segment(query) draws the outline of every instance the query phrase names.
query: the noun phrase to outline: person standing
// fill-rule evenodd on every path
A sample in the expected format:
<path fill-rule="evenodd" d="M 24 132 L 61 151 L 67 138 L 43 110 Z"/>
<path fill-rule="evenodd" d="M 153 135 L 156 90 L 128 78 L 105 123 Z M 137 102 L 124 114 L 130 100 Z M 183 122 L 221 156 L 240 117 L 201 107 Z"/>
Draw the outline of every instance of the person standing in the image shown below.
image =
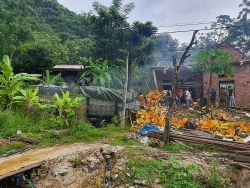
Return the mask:
<path fill-rule="evenodd" d="M 179 89 L 178 93 L 179 99 L 178 98 L 179 102 L 179 106 L 180 104 L 181 108 L 184 102 L 184 93 L 182 89 Z"/>
<path fill-rule="evenodd" d="M 229 101 L 229 105 L 231 108 L 234 104 L 235 106 L 234 101 L 234 92 L 232 88 L 230 87 L 232 86 L 228 86 L 228 91 Z"/>
<path fill-rule="evenodd" d="M 211 105 L 215 105 L 214 104 L 216 100 L 216 91 L 214 89 L 213 87 L 210 93 L 210 101 Z"/>
<path fill-rule="evenodd" d="M 222 107 L 226 107 L 226 100 L 228 95 L 226 91 L 225 92 L 225 88 L 221 88 L 219 95 L 220 99 L 220 104 Z"/>
<path fill-rule="evenodd" d="M 188 109 L 190 107 L 191 95 L 191 94 L 188 89 L 188 87 L 185 92 L 186 100 L 186 104 Z"/>

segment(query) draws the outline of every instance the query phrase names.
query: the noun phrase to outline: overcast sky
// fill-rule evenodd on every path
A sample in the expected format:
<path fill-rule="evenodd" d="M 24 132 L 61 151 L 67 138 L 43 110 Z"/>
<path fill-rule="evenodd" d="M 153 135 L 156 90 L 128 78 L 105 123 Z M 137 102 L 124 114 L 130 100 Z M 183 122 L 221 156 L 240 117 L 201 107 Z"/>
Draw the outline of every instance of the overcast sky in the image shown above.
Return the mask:
<path fill-rule="evenodd" d="M 163 25 L 170 25 L 184 23 L 189 23 L 208 22 L 215 21 L 217 16 L 222 15 L 228 15 L 232 18 L 236 18 L 241 9 L 237 6 L 242 3 L 242 0 L 123 0 L 123 4 L 125 4 L 133 2 L 136 7 L 129 15 L 129 22 L 138 21 L 144 22 L 147 21 L 153 21 L 154 26 L 158 27 L 158 32 L 187 31 L 185 30 L 201 29 L 209 25 L 199 24 L 201 25 L 190 25 L 182 26 L 160 27 Z M 85 12 L 89 12 L 92 8 L 92 4 L 93 0 L 56 0 L 61 4 L 68 9 L 77 13 Z M 179 33 L 170 34 L 175 38 L 177 38 L 181 42 L 190 42 L 192 34 L 192 32 L 177 32 Z M 104 5 L 109 7 L 112 1 L 113 0 L 99 0 L 99 2 Z M 203 30 L 198 33 L 204 32 Z"/>

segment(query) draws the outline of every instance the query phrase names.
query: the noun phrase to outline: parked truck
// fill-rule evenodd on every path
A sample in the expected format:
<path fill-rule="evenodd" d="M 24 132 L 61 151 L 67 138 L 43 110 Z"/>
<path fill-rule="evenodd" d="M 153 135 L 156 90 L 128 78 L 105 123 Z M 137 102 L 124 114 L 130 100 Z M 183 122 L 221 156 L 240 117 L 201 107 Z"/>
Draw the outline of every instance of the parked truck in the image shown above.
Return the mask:
<path fill-rule="evenodd" d="M 83 102 L 87 107 L 86 114 L 86 118 L 91 122 L 96 122 L 97 124 L 104 120 L 109 122 L 113 116 L 118 115 L 121 111 L 123 107 L 123 96 L 124 92 L 120 89 L 113 89 L 97 86 L 78 86 L 74 87 L 68 86 L 43 85 L 39 85 L 39 96 L 46 95 L 51 96 L 51 102 L 53 102 L 53 98 L 52 96 L 56 93 L 61 96 L 63 91 L 64 92 L 68 91 L 72 94 L 76 94 L 85 96 L 87 98 Z M 127 92 L 127 97 L 126 110 L 140 110 L 141 101 L 135 99 L 137 95 L 132 89 Z"/>

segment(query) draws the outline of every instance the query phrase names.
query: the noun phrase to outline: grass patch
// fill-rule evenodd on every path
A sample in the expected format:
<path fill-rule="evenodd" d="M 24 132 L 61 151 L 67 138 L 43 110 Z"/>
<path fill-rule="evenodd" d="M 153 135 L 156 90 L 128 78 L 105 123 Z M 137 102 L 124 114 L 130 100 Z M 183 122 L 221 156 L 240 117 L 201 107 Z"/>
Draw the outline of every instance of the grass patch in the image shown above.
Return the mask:
<path fill-rule="evenodd" d="M 119 136 L 108 140 L 108 143 L 112 145 L 121 145 L 130 146 L 134 146 L 139 145 L 138 142 L 136 142 L 130 139 L 126 136 Z"/>
<path fill-rule="evenodd" d="M 7 154 L 9 151 L 9 153 L 18 151 L 19 150 L 20 150 L 25 148 L 25 144 L 21 142 L 17 141 L 15 141 L 13 142 L 8 143 L 4 144 L 1 148 L 0 146 L 0 156 L 4 154 Z"/>
<path fill-rule="evenodd" d="M 217 188 L 223 188 L 230 187 L 230 181 L 226 174 L 220 170 L 220 164 L 216 161 L 212 160 L 209 168 L 202 172 L 200 168 L 197 164 L 191 164 L 186 166 L 176 157 L 171 156 L 168 160 L 160 160 L 156 159 L 146 150 L 139 147 L 131 147 L 124 155 L 126 156 L 127 160 L 126 166 L 123 170 L 119 172 L 119 177 L 116 179 L 114 179 L 114 186 L 123 185 L 131 185 L 135 182 L 146 182 L 149 186 L 153 187 L 155 180 L 158 179 L 160 183 L 163 187 L 174 188 L 200 188 L 204 187 Z"/>
<path fill-rule="evenodd" d="M 132 184 L 136 181 L 145 181 L 149 184 L 152 184 L 157 178 L 161 183 L 164 187 L 177 188 L 185 187 L 190 188 L 198 188 L 202 187 L 202 183 L 199 180 L 199 176 L 201 176 L 201 172 L 198 166 L 194 164 L 187 166 L 183 166 L 179 160 L 174 157 L 170 157 L 168 161 L 154 159 L 147 157 L 147 151 L 135 149 L 131 149 L 128 154 L 125 155 L 129 157 L 129 159 L 126 165 L 127 168 L 122 172 L 118 179 L 115 180 L 114 185 Z"/>
<path fill-rule="evenodd" d="M 222 152 L 219 149 L 211 147 L 212 146 L 206 145 L 198 145 L 194 143 L 188 142 L 183 142 L 179 143 L 177 142 L 173 142 L 175 143 L 166 144 L 164 148 L 166 150 L 174 153 L 179 152 L 187 152 L 191 151 L 200 152 L 218 152 L 216 153 Z"/>
<path fill-rule="evenodd" d="M 208 169 L 206 173 L 207 175 L 206 181 L 209 186 L 209 187 L 214 188 L 225 188 L 230 187 L 231 183 L 230 179 L 226 176 L 225 172 L 223 172 L 220 168 L 220 164 L 218 160 L 217 159 L 213 159 L 210 164 Z"/>
<path fill-rule="evenodd" d="M 172 152 L 176 153 L 174 152 L 186 151 L 190 151 L 190 148 L 187 147 L 178 143 L 169 143 L 171 144 L 166 144 L 164 148 L 164 149 L 168 151 Z"/>
<path fill-rule="evenodd" d="M 73 123 L 69 126 L 61 127 L 50 119 L 55 117 L 50 114 L 45 114 L 42 118 L 35 115 L 28 116 L 21 112 L 16 112 L 9 110 L 4 110 L 0 112 L 0 138 L 15 138 L 17 130 L 21 130 L 23 136 L 40 140 L 39 146 L 49 146 L 57 143 L 60 144 L 64 143 L 83 142 L 90 142 L 98 140 L 108 136 L 112 136 L 119 135 L 126 132 L 130 131 L 130 127 L 128 124 L 123 128 L 114 124 L 110 124 L 104 127 L 100 128 L 95 127 L 91 124 L 83 120 L 77 121 L 72 121 Z M 56 130 L 60 130 L 61 129 L 67 129 L 70 131 L 70 135 L 64 136 L 59 136 L 52 131 Z M 11 150 L 5 146 L 0 146 L 1 151 L 3 152 Z"/>

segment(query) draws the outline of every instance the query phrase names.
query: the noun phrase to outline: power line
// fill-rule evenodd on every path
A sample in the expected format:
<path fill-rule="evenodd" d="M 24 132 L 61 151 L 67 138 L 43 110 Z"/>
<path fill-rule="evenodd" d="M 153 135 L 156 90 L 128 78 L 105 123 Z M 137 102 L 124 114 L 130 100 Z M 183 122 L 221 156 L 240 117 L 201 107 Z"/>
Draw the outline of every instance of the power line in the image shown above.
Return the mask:
<path fill-rule="evenodd" d="M 223 29 L 227 29 L 237 27 L 241 27 L 250 26 L 250 24 L 246 24 L 248 25 L 243 25 L 231 26 L 217 27 L 209 28 L 197 29 L 187 30 L 183 30 L 168 32 L 160 32 L 155 34 L 155 35 L 162 34 L 167 33 L 165 34 L 174 33 L 185 32 L 189 32 L 199 30 L 208 30 Z"/>
<path fill-rule="evenodd" d="M 156 25 L 158 27 L 172 27 L 181 26 L 196 25 L 200 25 L 214 23 L 217 21 L 200 21 L 202 22 L 197 22 L 183 23 L 170 24 L 166 24 Z M 239 19 L 233 18 L 233 20 L 241 20 Z"/>
<path fill-rule="evenodd" d="M 210 20 L 212 20 L 207 6 L 206 3 L 206 1 L 204 0 L 204 3 L 208 13 Z"/>
<path fill-rule="evenodd" d="M 235 27 L 235 25 L 220 27 L 204 28 L 198 29 L 182 30 L 173 31 L 167 32 L 160 32 L 153 34 L 155 35 L 168 34 L 175 33 L 188 32 L 192 32 L 196 30 L 203 31 L 213 30 L 222 29 L 227 29 L 239 27 L 243 27 L 250 26 L 250 24 L 247 24 L 243 25 L 236 25 Z M 60 38 L 58 39 L 46 37 L 40 37 L 38 38 L 34 38 L 36 39 L 45 40 L 43 39 L 53 40 L 57 41 L 61 39 Z M 13 37 L 0 37 L 0 41 L 2 38 L 2 40 L 7 39 L 14 39 L 18 40 L 23 38 Z M 90 37 L 97 38 L 103 38 L 103 36 L 92 36 Z M 78 40 L 83 39 L 81 38 L 75 38 Z"/>
<path fill-rule="evenodd" d="M 214 22 L 211 21 L 203 21 L 205 22 L 200 22 L 186 23 L 173 24 L 169 25 L 166 24 L 165 26 L 165 24 L 157 26 L 160 27 L 170 27 L 183 26 L 192 25 L 196 25 L 209 24 Z"/>

